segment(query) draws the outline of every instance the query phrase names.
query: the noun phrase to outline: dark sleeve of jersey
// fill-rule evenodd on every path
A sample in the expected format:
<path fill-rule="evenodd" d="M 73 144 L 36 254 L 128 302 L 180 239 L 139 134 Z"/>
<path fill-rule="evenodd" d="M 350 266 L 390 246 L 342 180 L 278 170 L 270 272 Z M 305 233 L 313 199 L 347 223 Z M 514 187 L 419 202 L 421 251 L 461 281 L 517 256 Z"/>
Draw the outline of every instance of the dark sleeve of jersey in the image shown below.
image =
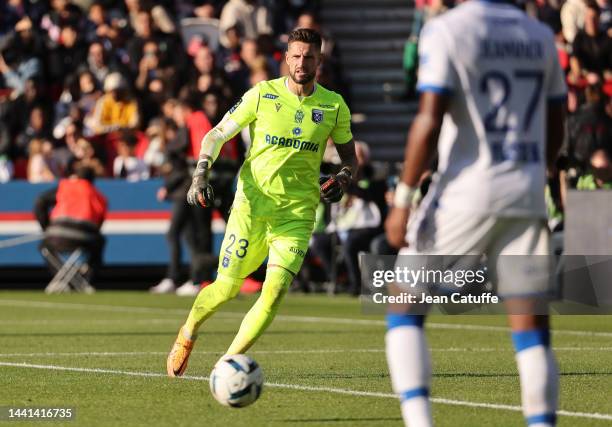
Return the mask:
<path fill-rule="evenodd" d="M 40 194 L 36 199 L 34 208 L 33 212 L 35 217 L 41 226 L 44 231 L 49 225 L 50 211 L 56 203 L 56 196 L 57 188 L 53 188 Z"/>

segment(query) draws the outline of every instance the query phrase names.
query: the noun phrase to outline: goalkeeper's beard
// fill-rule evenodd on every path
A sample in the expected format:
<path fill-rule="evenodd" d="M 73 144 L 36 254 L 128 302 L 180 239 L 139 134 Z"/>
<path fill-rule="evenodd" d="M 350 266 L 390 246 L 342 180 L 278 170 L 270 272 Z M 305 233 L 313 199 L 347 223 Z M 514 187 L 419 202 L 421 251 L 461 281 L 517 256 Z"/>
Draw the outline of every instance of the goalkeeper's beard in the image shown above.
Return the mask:
<path fill-rule="evenodd" d="M 296 74 L 295 72 L 291 73 L 290 71 L 290 76 L 294 83 L 302 85 L 304 85 L 314 81 L 316 74 L 316 70 L 315 72 L 309 73 L 304 73 L 304 77 L 301 79 L 297 79 Z"/>

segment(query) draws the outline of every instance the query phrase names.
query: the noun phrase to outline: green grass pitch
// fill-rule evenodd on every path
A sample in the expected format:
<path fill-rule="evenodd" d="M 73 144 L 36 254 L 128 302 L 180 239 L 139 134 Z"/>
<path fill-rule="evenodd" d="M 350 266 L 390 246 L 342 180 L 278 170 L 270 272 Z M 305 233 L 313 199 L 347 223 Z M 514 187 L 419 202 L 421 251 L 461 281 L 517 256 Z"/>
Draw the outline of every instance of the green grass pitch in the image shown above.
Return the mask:
<path fill-rule="evenodd" d="M 254 297 L 241 297 L 229 303 L 203 326 L 184 380 L 165 378 L 165 357 L 191 304 L 191 299 L 172 296 L 154 296 L 141 292 L 100 292 L 92 296 L 71 294 L 47 296 L 40 292 L 0 292 L 0 406 L 56 406 L 76 408 L 76 420 L 69 422 L 0 422 L 0 425 L 144 426 L 402 426 L 398 402 L 392 397 L 384 352 L 384 318 L 362 315 L 358 300 L 342 297 L 288 295 L 276 320 L 249 353 L 262 367 L 266 381 L 261 399 L 252 406 L 241 409 L 225 408 L 212 399 L 206 378 L 216 360 L 228 346 Z M 434 372 L 432 392 L 436 426 L 524 426 L 520 411 L 519 382 L 504 316 L 432 316 L 428 321 L 427 333 L 433 356 Z M 612 426 L 612 317 L 562 316 L 553 318 L 553 342 L 561 370 L 560 426 Z"/>

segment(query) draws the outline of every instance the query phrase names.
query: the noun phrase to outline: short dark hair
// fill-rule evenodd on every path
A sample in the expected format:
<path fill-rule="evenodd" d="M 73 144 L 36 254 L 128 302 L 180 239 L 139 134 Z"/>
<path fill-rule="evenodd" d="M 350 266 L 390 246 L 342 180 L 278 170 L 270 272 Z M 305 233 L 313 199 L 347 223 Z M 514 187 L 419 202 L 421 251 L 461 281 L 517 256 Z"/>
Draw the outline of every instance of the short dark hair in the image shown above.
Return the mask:
<path fill-rule="evenodd" d="M 74 172 L 77 177 L 81 179 L 84 179 L 90 182 L 94 182 L 95 178 L 95 172 L 93 168 L 84 164 L 80 162 L 76 162 L 74 166 Z"/>
<path fill-rule="evenodd" d="M 138 143 L 138 141 L 137 137 L 133 131 L 129 129 L 125 129 L 120 131 L 119 137 L 119 141 L 121 141 L 125 142 L 127 146 L 131 147 L 135 147 Z"/>
<path fill-rule="evenodd" d="M 293 42 L 301 42 L 309 44 L 314 44 L 320 52 L 322 44 L 322 40 L 320 34 L 316 31 L 311 29 L 303 28 L 299 28 L 290 32 L 288 38 L 288 46 Z"/>
<path fill-rule="evenodd" d="M 602 13 L 601 12 L 601 10 L 596 0 L 586 0 L 585 3 L 587 9 L 591 9 L 595 11 L 598 14 Z"/>

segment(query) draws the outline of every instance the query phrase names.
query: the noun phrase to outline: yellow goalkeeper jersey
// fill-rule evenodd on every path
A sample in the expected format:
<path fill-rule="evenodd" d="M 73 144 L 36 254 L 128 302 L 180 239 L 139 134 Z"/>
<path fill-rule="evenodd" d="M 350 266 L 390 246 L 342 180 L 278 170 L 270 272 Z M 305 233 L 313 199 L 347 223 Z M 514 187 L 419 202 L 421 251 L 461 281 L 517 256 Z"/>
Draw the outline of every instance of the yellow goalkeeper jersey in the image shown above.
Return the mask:
<path fill-rule="evenodd" d="M 329 136 L 337 144 L 344 144 L 352 140 L 350 125 L 350 111 L 340 95 L 317 84 L 313 93 L 309 96 L 300 98 L 287 87 L 287 76 L 278 79 L 261 82 L 248 91 L 229 112 L 229 117 L 242 128 L 249 126 L 251 144 L 240 172 L 234 207 L 246 206 L 252 214 L 263 216 L 283 215 L 288 218 L 313 220 L 319 199 L 319 177 L 322 158 Z"/>

